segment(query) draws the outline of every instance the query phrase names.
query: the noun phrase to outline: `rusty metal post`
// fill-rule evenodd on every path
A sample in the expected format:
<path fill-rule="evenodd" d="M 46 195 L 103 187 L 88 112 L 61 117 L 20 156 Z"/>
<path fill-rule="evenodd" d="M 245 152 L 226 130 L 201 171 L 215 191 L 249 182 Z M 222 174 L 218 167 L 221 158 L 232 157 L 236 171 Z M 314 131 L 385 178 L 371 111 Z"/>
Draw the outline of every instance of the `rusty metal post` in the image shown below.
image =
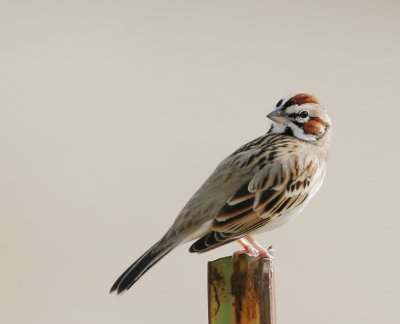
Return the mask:
<path fill-rule="evenodd" d="M 243 254 L 238 256 L 222 258 L 208 263 L 208 298 L 209 324 L 276 324 L 275 301 L 273 270 L 269 260 Z"/>

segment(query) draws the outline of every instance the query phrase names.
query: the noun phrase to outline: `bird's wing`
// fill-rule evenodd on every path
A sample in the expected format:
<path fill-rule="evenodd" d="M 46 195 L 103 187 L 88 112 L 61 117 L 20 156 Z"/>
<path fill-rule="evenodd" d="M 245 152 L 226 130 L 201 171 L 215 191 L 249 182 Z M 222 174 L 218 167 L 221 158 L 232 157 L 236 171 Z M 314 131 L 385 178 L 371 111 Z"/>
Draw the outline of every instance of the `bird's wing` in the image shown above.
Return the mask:
<path fill-rule="evenodd" d="M 247 181 L 231 196 L 215 217 L 211 227 L 211 231 L 193 244 L 190 250 L 193 252 L 203 252 L 237 239 L 253 232 L 300 205 L 308 198 L 314 187 L 318 168 L 318 160 L 312 159 L 306 154 L 296 154 L 298 153 L 285 156 L 265 165 L 260 168 L 249 181 Z"/>

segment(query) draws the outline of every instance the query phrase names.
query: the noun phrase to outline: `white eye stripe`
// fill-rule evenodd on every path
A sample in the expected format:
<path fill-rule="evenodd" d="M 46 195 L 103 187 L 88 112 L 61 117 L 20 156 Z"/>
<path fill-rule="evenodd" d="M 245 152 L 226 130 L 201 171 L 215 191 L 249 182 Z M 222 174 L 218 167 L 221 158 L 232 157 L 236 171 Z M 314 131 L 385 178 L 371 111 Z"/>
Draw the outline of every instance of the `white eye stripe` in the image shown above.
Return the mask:
<path fill-rule="evenodd" d="M 299 116 L 297 116 L 296 119 L 296 121 L 301 122 L 308 122 L 310 119 L 310 117 L 308 116 L 304 118 Z"/>

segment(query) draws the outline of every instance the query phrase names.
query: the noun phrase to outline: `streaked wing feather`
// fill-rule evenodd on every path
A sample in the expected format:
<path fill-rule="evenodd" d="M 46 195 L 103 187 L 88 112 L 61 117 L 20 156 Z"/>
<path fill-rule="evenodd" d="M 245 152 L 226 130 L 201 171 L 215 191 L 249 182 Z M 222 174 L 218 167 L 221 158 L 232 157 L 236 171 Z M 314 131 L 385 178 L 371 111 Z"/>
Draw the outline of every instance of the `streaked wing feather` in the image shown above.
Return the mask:
<path fill-rule="evenodd" d="M 256 218 L 251 221 L 241 226 L 233 227 L 236 230 L 233 232 L 224 232 L 212 231 L 195 242 L 191 246 L 189 250 L 191 252 L 203 253 L 213 249 L 229 243 L 238 239 L 254 231 L 268 223 L 271 219 L 263 218 Z"/>
<path fill-rule="evenodd" d="M 248 197 L 250 198 L 241 201 L 236 204 L 230 204 L 228 203 L 223 206 L 218 215 L 218 219 L 222 221 L 229 219 L 233 219 L 237 216 L 244 213 L 249 210 L 253 210 L 254 202 L 254 197 Z"/>
<path fill-rule="evenodd" d="M 235 205 L 253 197 L 255 197 L 255 193 L 253 192 L 249 192 L 249 185 L 250 184 L 246 183 L 241 187 L 240 187 L 238 191 L 232 196 L 228 199 L 227 204 L 230 205 Z"/>
<path fill-rule="evenodd" d="M 209 233 L 197 240 L 190 248 L 190 252 L 204 252 L 238 239 L 255 231 L 301 205 L 312 193 L 315 187 L 314 183 L 319 165 L 318 160 L 303 150 L 296 150 L 296 147 L 284 138 L 280 140 L 272 136 L 269 143 L 262 142 L 257 150 L 252 146 L 247 149 L 242 149 L 237 152 L 237 157 L 233 156 L 232 163 L 241 167 L 253 168 L 254 172 L 252 177 L 238 188 L 233 195 L 228 198 L 226 203 L 215 216 Z"/>
<path fill-rule="evenodd" d="M 268 219 L 268 222 L 303 203 L 308 197 L 313 178 L 316 172 L 317 164 L 305 156 L 294 155 L 289 157 L 284 164 L 278 162 L 268 165 L 256 173 L 251 180 L 241 187 L 233 196 L 229 198 L 227 204 L 223 207 L 215 218 L 213 224 L 212 229 L 220 233 L 229 233 L 233 236 L 240 237 L 254 230 L 254 226 L 259 223 L 265 225 L 263 219 Z"/>

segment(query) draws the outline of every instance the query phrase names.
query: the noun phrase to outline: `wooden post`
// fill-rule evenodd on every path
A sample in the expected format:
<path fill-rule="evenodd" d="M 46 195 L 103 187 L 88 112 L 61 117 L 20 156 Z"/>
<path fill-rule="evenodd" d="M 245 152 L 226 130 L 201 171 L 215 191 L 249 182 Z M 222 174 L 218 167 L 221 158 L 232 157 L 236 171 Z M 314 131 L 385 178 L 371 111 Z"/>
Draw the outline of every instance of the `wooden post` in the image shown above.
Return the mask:
<path fill-rule="evenodd" d="M 222 258 L 208 263 L 208 300 L 209 324 L 276 324 L 274 283 L 273 270 L 269 260 L 243 254 L 236 256 Z"/>

